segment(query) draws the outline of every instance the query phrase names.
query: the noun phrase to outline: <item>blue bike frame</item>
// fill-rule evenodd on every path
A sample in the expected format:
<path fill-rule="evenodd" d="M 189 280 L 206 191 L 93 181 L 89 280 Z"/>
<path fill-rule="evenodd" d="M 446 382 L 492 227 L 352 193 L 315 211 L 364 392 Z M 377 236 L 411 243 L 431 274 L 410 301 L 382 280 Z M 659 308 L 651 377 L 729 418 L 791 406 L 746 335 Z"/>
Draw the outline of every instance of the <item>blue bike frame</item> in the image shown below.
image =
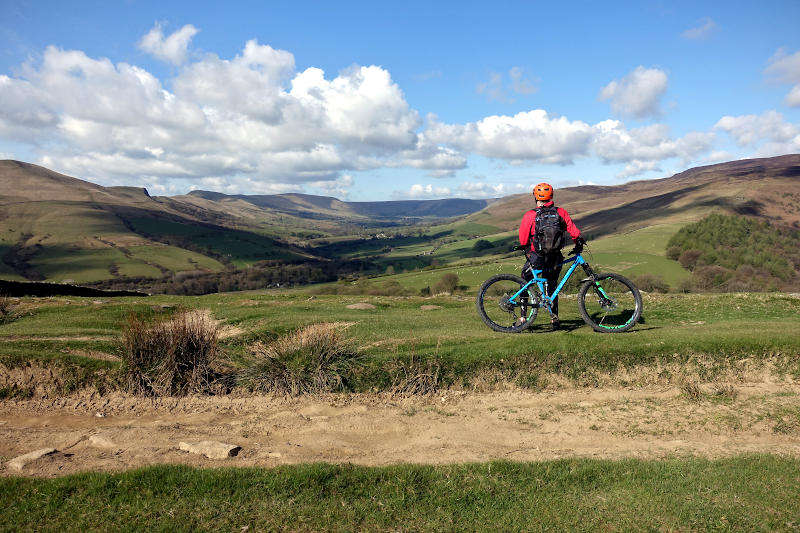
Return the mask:
<path fill-rule="evenodd" d="M 532 269 L 533 278 L 524 285 L 514 295 L 509 298 L 509 302 L 515 305 L 523 305 L 518 299 L 532 284 L 536 283 L 541 293 L 542 303 L 539 307 L 543 306 L 552 314 L 551 306 L 553 301 L 558 295 L 577 267 L 587 264 L 580 253 L 566 259 L 551 269 L 544 269 L 542 270 Z M 539 275 L 548 270 L 552 270 L 569 263 L 573 263 L 563 277 L 551 296 L 547 294 L 546 285 L 546 280 Z M 597 287 L 603 297 L 608 297 L 599 285 Z"/>

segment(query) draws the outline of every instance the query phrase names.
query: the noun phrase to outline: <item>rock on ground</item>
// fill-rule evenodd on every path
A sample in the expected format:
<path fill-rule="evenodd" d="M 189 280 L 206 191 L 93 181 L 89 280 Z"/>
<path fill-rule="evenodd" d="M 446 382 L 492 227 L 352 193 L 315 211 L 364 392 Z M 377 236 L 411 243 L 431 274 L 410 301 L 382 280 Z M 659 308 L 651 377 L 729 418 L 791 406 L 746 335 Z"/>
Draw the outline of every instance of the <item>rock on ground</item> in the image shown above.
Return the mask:
<path fill-rule="evenodd" d="M 24 467 L 46 456 L 56 453 L 58 451 L 53 448 L 43 448 L 17 457 L 8 462 L 7 466 L 15 470 L 22 471 Z"/>
<path fill-rule="evenodd" d="M 375 308 L 377 307 L 372 304 L 366 303 L 354 303 L 356 304 L 351 304 L 346 307 L 349 309 L 353 309 L 368 310 L 377 309 Z"/>
<path fill-rule="evenodd" d="M 179 449 L 191 453 L 203 455 L 211 459 L 224 459 L 228 457 L 236 456 L 241 449 L 240 446 L 233 445 L 215 441 L 200 441 L 202 442 L 193 443 L 179 442 Z"/>

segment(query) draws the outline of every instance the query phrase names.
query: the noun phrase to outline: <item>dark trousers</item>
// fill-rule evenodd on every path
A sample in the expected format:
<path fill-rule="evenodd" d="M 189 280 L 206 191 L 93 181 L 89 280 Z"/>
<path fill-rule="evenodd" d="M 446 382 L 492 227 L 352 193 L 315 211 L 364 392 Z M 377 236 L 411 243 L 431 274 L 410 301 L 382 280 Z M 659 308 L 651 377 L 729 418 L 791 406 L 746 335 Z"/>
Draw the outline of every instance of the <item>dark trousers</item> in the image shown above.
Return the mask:
<path fill-rule="evenodd" d="M 533 277 L 531 269 L 543 270 L 541 277 L 547 280 L 547 295 L 551 296 L 557 287 L 562 267 L 559 263 L 563 261 L 564 258 L 560 251 L 551 254 L 543 255 L 535 253 L 530 254 L 522 270 L 522 278 L 529 282 Z M 558 314 L 558 298 L 556 297 L 552 303 L 552 312 L 556 317 Z"/>

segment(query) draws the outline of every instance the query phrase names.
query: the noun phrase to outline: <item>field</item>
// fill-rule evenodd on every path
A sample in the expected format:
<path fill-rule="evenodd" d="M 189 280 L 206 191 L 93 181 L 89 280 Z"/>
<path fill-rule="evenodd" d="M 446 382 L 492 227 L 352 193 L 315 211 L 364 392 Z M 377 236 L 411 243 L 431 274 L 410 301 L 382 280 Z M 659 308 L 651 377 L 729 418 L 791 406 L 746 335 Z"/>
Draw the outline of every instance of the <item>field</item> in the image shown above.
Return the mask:
<path fill-rule="evenodd" d="M 519 264 L 511 257 L 507 263 L 458 267 L 466 292 L 429 298 L 316 294 L 311 290 L 276 290 L 183 297 L 10 299 L 15 317 L 0 326 L 0 462 L 0 498 L 4 504 L 0 530 L 106 530 L 122 516 L 128 529 L 352 530 L 487 530 L 501 522 L 511 529 L 666 529 L 795 530 L 799 524 L 800 333 L 796 328 L 800 297 L 790 294 L 644 294 L 644 319 L 630 334 L 600 335 L 581 322 L 573 294 L 561 300 L 563 331 L 549 332 L 542 317 L 532 330 L 513 336 L 486 329 L 474 310 L 474 289 L 490 270 Z M 235 389 L 231 395 L 141 399 L 117 390 L 113 376 L 120 363 L 119 336 L 129 314 L 168 316 L 183 308 L 201 310 L 219 322 L 221 347 L 232 368 L 240 364 L 256 342 L 268 343 L 302 327 L 333 323 L 359 354 L 359 367 L 348 379 L 345 391 L 305 397 L 269 396 Z M 243 448 L 235 458 L 209 459 L 179 450 L 179 441 L 229 441 Z M 59 451 L 18 472 L 6 466 L 11 458 L 47 446 Z M 408 286 L 434 283 L 447 269 L 387 276 Z M 425 395 L 398 387 L 404 375 L 435 372 Z M 91 437 L 102 437 L 112 444 L 94 445 Z"/>

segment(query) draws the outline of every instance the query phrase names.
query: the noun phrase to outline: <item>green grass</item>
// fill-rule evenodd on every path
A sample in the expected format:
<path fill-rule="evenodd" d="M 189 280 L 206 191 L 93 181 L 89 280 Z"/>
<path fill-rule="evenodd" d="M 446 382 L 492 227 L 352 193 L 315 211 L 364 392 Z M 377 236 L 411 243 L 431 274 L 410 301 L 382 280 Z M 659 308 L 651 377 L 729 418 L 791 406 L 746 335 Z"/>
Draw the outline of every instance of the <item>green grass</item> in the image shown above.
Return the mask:
<path fill-rule="evenodd" d="M 132 257 L 141 261 L 145 261 L 159 265 L 171 271 L 176 272 L 198 270 L 213 270 L 215 271 L 223 269 L 224 265 L 209 257 L 190 251 L 171 246 L 157 245 L 150 246 L 140 246 L 128 248 Z"/>
<path fill-rule="evenodd" d="M 469 465 L 368 467 L 318 464 L 279 467 L 274 469 L 194 469 L 183 466 L 160 466 L 114 474 L 88 473 L 55 479 L 0 478 L 0 500 L 5 508 L 0 516 L 0 531 L 299 531 L 585 531 L 677 531 L 700 530 L 745 531 L 791 531 L 800 527 L 800 461 L 791 458 L 756 455 L 711 461 L 695 458 L 656 461 L 571 459 L 532 463 L 495 462 Z"/>
<path fill-rule="evenodd" d="M 692 366 L 702 379 L 711 380 L 743 360 L 779 362 L 783 371 L 800 378 L 800 335 L 795 324 L 800 308 L 800 298 L 777 293 L 737 294 L 644 295 L 644 321 L 626 334 L 596 334 L 580 320 L 574 295 L 562 297 L 560 314 L 565 330 L 550 333 L 548 317 L 540 317 L 532 330 L 519 334 L 497 334 L 483 324 L 476 313 L 473 296 L 405 297 L 309 295 L 307 291 L 292 290 L 219 294 L 193 297 L 118 298 L 99 304 L 89 298 L 23 299 L 28 307 L 17 320 L 0 326 L 0 354 L 13 349 L 15 356 L 46 362 L 59 358 L 64 342 L 85 343 L 106 343 L 110 351 L 129 313 L 168 313 L 179 307 L 209 309 L 222 324 L 239 327 L 243 333 L 222 340 L 222 349 L 237 361 L 255 340 L 272 340 L 307 325 L 325 322 L 347 322 L 345 336 L 356 344 L 362 357 L 361 371 L 350 383 L 357 390 L 388 387 L 387 362 L 416 356 L 441 362 L 445 383 L 469 383 L 470 377 L 484 369 L 500 370 L 506 376 L 527 376 L 523 380 L 536 388 L 538 376 L 553 372 L 589 386 L 596 381 L 598 373 L 615 371 L 620 365 L 627 367 L 667 362 Z M 376 306 L 374 310 L 347 309 L 349 303 L 368 302 Z M 421 310 L 422 305 L 438 305 L 439 309 Z M 173 306 L 162 311 L 161 304 Z"/>

